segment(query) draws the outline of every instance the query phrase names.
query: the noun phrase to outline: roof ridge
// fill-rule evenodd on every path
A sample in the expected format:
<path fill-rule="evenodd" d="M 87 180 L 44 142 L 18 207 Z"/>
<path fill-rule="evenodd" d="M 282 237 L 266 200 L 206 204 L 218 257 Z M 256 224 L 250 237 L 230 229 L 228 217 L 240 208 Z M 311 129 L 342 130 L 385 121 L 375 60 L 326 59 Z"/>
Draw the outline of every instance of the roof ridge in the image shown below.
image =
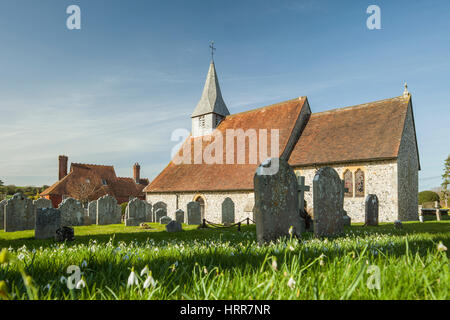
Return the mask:
<path fill-rule="evenodd" d="M 278 105 L 284 104 L 290 102 L 296 101 L 300 101 L 307 98 L 307 96 L 301 96 L 296 98 L 295 98 L 280 102 L 272 104 L 257 108 L 228 115 L 225 119 L 228 118 L 235 117 L 233 116 L 241 115 L 247 113 L 258 111 L 260 110 L 269 108 L 274 107 Z"/>
<path fill-rule="evenodd" d="M 369 107 L 373 105 L 373 104 L 377 104 L 396 99 L 409 99 L 409 98 L 402 96 L 398 96 L 396 97 L 390 98 L 368 102 L 356 105 L 349 106 L 340 108 L 336 108 L 319 112 L 313 113 L 312 112 L 311 116 L 318 115 L 327 114 L 337 112 L 346 111 L 363 108 Z"/>
<path fill-rule="evenodd" d="M 101 167 L 114 168 L 114 165 L 102 165 L 94 164 L 80 163 L 76 163 L 72 162 L 71 165 L 75 165 L 90 166 Z"/>

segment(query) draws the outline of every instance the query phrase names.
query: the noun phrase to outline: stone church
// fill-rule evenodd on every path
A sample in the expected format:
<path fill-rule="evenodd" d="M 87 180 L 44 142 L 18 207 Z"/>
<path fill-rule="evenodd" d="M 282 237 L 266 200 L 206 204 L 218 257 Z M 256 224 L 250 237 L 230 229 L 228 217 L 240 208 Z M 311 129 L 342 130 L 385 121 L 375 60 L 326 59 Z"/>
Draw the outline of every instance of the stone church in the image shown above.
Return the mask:
<path fill-rule="evenodd" d="M 201 98 L 192 115 L 192 132 L 168 166 L 144 189 L 147 202 L 154 204 L 162 201 L 172 219 L 177 209 L 186 210 L 187 204 L 192 201 L 200 202 L 203 217 L 212 222 L 222 223 L 222 206 L 225 200 L 234 204 L 235 222 L 240 221 L 248 217 L 253 218 L 254 197 L 253 188 L 253 179 L 257 166 L 267 158 L 284 155 L 298 176 L 305 176 L 305 184 L 311 186 L 311 191 L 304 193 L 308 208 L 313 208 L 312 182 L 317 169 L 326 166 L 332 166 L 345 182 L 346 189 L 344 207 L 353 222 L 364 222 L 365 197 L 369 194 L 377 194 L 379 201 L 379 222 L 418 220 L 418 172 L 420 166 L 411 95 L 406 86 L 403 95 L 396 97 L 312 114 L 307 97 L 301 97 L 237 114 L 230 114 L 222 97 L 214 62 L 211 62 Z M 214 159 L 204 159 L 205 152 Z"/>

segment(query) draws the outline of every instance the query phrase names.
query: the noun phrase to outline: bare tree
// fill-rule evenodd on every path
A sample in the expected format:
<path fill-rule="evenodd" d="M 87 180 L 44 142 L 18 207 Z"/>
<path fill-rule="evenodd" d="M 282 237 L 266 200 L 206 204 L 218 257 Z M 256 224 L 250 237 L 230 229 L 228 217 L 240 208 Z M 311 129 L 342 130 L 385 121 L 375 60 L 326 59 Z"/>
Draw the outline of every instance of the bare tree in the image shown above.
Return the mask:
<path fill-rule="evenodd" d="M 97 183 L 92 183 L 88 178 L 87 180 L 83 182 L 81 181 L 73 185 L 72 196 L 76 199 L 80 201 L 84 205 L 85 205 L 94 197 L 97 192 L 101 190 L 102 186 L 101 185 Z"/>

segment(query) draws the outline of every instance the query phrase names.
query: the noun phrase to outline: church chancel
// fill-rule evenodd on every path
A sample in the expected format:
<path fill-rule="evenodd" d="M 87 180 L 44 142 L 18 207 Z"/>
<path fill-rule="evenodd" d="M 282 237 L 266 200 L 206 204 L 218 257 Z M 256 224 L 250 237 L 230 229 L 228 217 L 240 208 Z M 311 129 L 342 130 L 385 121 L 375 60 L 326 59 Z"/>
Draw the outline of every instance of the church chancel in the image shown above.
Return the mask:
<path fill-rule="evenodd" d="M 176 210 L 181 209 L 185 211 L 189 202 L 199 202 L 203 218 L 216 223 L 223 223 L 222 209 L 224 201 L 233 202 L 234 218 L 236 222 L 248 217 L 253 218 L 251 210 L 254 204 L 253 177 L 259 164 L 268 158 L 289 153 L 287 159 L 299 178 L 299 191 L 305 199 L 308 209 L 313 207 L 313 192 L 306 186 L 312 186 L 314 175 L 320 168 L 328 166 L 335 169 L 345 185 L 344 207 L 353 222 L 364 222 L 365 197 L 370 194 L 377 195 L 379 202 L 379 222 L 400 220 L 405 221 L 417 219 L 418 172 L 420 168 L 411 94 L 406 89 L 401 96 L 312 114 L 307 97 L 300 97 L 240 113 L 230 114 L 222 96 L 214 60 L 211 60 L 201 98 L 191 115 L 192 123 L 191 134 L 186 140 L 173 160 L 144 190 L 148 202 L 155 203 L 160 201 L 166 203 L 168 216 L 174 219 Z M 213 155 L 216 161 L 203 161 L 204 153 L 197 152 L 198 146 L 204 151 Z M 184 157 L 190 161 L 174 161 Z M 274 148 L 278 155 L 273 154 Z"/>

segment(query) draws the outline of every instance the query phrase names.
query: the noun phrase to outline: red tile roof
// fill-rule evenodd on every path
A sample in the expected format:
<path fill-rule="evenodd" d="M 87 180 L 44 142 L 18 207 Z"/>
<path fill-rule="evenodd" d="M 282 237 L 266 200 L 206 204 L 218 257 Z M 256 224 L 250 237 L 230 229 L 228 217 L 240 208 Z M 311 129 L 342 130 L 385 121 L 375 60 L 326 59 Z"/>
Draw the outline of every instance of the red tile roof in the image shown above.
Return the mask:
<path fill-rule="evenodd" d="M 191 164 L 176 164 L 172 160 L 168 165 L 144 190 L 144 192 L 179 192 L 188 191 L 197 192 L 202 191 L 237 190 L 253 190 L 253 174 L 261 160 L 257 159 L 256 164 L 249 164 L 249 152 L 245 152 L 245 164 L 237 164 L 237 143 L 234 144 L 234 153 L 235 159 L 234 164 L 226 164 L 226 147 L 227 142 L 226 133 L 228 129 L 241 129 L 245 131 L 254 129 L 259 140 L 260 129 L 267 129 L 268 156 L 272 156 L 270 152 L 271 148 L 271 129 L 279 129 L 279 156 L 283 152 L 301 111 L 304 106 L 309 109 L 306 97 L 301 97 L 262 108 L 227 116 L 216 129 L 213 134 L 223 134 L 223 164 L 194 164 L 194 145 L 198 142 L 202 143 L 202 151 L 216 139 L 210 135 L 206 136 L 212 140 L 207 142 L 203 137 L 189 137 L 179 151 L 178 155 L 182 156 L 184 147 L 191 150 Z M 244 149 L 249 150 L 248 139 Z"/>

